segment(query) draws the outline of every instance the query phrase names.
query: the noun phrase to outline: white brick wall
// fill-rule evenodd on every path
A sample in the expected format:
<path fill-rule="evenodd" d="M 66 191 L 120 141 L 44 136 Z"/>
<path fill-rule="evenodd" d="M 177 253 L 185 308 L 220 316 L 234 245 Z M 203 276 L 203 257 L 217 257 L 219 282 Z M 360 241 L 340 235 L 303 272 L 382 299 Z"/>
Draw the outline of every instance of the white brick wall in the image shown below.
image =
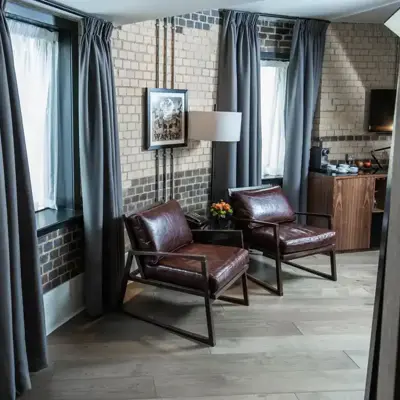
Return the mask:
<path fill-rule="evenodd" d="M 319 101 L 314 122 L 314 131 L 313 135 L 322 138 L 336 136 L 340 141 L 336 142 L 332 141 L 324 142 L 324 146 L 331 147 L 331 159 L 344 159 L 346 153 L 352 154 L 359 159 L 370 158 L 370 150 L 390 145 L 390 136 L 386 139 L 382 136 L 382 141 L 366 140 L 360 140 L 360 135 L 368 135 L 367 123 L 369 110 L 369 93 L 371 89 L 386 88 L 390 89 L 396 87 L 396 53 L 397 39 L 385 26 L 377 24 L 364 24 L 332 23 L 328 28 Z M 359 136 L 355 141 L 343 141 L 343 136 Z"/>
<path fill-rule="evenodd" d="M 112 42 L 117 96 L 123 190 L 129 188 L 133 179 L 154 176 L 155 172 L 155 153 L 142 150 L 145 121 L 145 88 L 156 88 L 156 49 L 155 20 L 141 23 L 128 25 L 114 31 Z M 217 78 L 217 69 L 218 25 L 211 25 L 210 31 L 187 28 L 183 28 L 183 34 L 176 33 L 175 58 L 175 89 L 188 89 L 189 103 L 189 110 L 207 111 L 212 110 L 216 100 Z M 201 168 L 211 168 L 211 147 L 209 142 L 189 142 L 189 148 L 175 149 L 175 171 L 183 171 Z M 168 28 L 168 77 L 167 88 L 171 86 L 171 30 Z M 160 59 L 160 68 L 161 86 L 163 86 L 163 55 Z M 162 54 L 163 44 L 163 30 L 161 25 L 160 31 L 161 35 L 160 45 Z"/>

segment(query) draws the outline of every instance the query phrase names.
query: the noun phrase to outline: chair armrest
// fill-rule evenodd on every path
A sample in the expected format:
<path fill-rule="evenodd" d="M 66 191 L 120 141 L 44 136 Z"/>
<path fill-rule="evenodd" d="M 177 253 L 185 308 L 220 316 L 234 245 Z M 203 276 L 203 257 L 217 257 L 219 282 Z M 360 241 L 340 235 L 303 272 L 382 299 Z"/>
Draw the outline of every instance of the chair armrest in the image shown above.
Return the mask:
<path fill-rule="evenodd" d="M 202 274 L 204 278 L 208 279 L 209 274 L 208 272 L 207 257 L 204 255 L 187 254 L 183 253 L 165 252 L 144 251 L 134 250 L 132 249 L 128 251 L 134 256 L 139 256 L 137 257 L 146 256 L 166 257 L 170 256 L 184 258 L 199 261 L 201 264 Z"/>
<path fill-rule="evenodd" d="M 295 212 L 296 215 L 300 215 L 309 216 L 313 217 L 324 218 L 328 220 L 328 228 L 331 229 L 332 229 L 332 215 L 328 214 L 318 213 L 298 212 Z"/>
<path fill-rule="evenodd" d="M 244 248 L 243 236 L 242 231 L 238 230 L 192 230 L 193 238 L 195 243 L 210 244 L 234 247 Z"/>
<path fill-rule="evenodd" d="M 258 220 L 252 219 L 248 219 L 238 218 L 234 217 L 233 219 L 236 221 L 248 223 L 253 223 L 257 224 L 274 228 L 279 228 L 279 224 L 265 221 Z"/>
<path fill-rule="evenodd" d="M 277 255 L 279 252 L 280 241 L 279 232 L 279 224 L 265 221 L 250 219 L 234 218 L 234 220 L 247 223 L 255 223 L 264 226 L 273 228 L 274 232 L 274 237 L 276 244 Z"/>

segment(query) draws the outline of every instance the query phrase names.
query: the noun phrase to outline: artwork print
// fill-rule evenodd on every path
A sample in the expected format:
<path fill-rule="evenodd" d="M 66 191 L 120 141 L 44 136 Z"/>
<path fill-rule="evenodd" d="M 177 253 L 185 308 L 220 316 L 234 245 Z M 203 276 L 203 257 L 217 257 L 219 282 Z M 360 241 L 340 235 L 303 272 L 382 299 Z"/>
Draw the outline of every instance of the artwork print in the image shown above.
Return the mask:
<path fill-rule="evenodd" d="M 187 90 L 161 89 L 148 89 L 147 98 L 147 132 L 146 149 L 151 150 L 174 147 L 182 147 L 187 146 Z"/>

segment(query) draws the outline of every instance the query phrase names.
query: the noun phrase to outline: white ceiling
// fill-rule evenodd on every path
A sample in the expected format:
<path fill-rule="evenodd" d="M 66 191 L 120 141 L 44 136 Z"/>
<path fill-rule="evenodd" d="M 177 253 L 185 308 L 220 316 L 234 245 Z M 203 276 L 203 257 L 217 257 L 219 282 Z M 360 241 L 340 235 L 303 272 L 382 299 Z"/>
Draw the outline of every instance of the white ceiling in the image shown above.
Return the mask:
<path fill-rule="evenodd" d="M 150 20 L 163 17 L 174 16 L 197 11 L 222 8 L 235 7 L 247 1 L 253 0 L 54 0 L 54 2 L 61 3 L 92 14 L 120 23 L 126 23 Z"/>
<path fill-rule="evenodd" d="M 100 16 L 119 23 L 127 23 L 152 19 L 168 16 L 178 15 L 201 10 L 221 8 L 229 8 L 257 12 L 293 16 L 327 19 L 333 21 L 358 22 L 370 22 L 381 23 L 388 19 L 400 6 L 400 0 L 277 0 L 264 0 L 260 1 L 252 0 L 57 0 L 61 3 L 95 15 Z"/>
<path fill-rule="evenodd" d="M 367 22 L 384 23 L 400 6 L 400 0 L 386 0 L 278 0 L 265 0 L 261 1 L 253 1 L 235 8 L 243 10 L 256 12 L 278 14 L 292 16 L 326 19 L 332 21 L 361 22 Z"/>

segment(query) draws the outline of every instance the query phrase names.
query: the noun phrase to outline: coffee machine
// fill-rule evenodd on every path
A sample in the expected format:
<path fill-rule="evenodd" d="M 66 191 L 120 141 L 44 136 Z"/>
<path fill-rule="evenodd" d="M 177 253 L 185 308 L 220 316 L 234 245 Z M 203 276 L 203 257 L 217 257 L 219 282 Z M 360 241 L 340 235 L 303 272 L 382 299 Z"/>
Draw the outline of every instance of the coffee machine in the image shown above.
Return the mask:
<path fill-rule="evenodd" d="M 328 148 L 324 148 L 319 146 L 312 146 L 310 152 L 310 162 L 309 167 L 311 171 L 326 171 L 327 167 L 329 164 L 328 156 L 330 152 Z"/>

